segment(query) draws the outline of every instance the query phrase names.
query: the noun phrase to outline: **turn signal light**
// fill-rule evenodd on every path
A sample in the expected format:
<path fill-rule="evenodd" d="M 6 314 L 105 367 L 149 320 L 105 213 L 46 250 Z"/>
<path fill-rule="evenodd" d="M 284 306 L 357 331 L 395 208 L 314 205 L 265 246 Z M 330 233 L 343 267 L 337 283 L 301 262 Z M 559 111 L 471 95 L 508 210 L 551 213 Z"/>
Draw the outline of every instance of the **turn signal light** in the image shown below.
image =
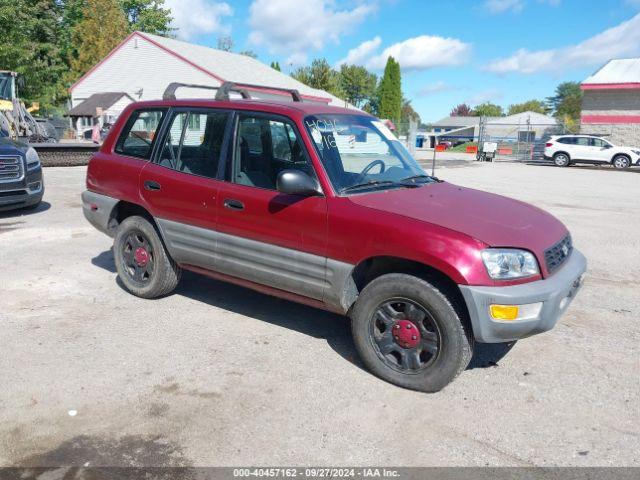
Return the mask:
<path fill-rule="evenodd" d="M 519 307 L 515 305 L 497 305 L 493 304 L 495 305 L 490 305 L 490 312 L 493 319 L 500 320 L 505 320 L 509 321 L 514 320 L 518 318 L 519 311 Z"/>

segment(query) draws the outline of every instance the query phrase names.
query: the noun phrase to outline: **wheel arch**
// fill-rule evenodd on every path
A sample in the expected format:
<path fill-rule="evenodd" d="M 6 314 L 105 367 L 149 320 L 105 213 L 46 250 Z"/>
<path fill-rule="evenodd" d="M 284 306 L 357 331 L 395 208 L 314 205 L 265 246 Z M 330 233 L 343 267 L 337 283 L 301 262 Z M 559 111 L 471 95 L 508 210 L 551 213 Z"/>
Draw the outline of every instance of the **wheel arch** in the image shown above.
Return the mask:
<path fill-rule="evenodd" d="M 554 152 L 552 158 L 555 158 L 557 155 L 562 154 L 566 155 L 569 159 L 570 160 L 572 159 L 571 155 L 566 151 L 562 150 Z"/>
<path fill-rule="evenodd" d="M 457 283 L 448 275 L 441 270 L 430 265 L 417 261 L 395 256 L 374 256 L 361 261 L 353 268 L 349 279 L 350 289 L 344 289 L 349 298 L 345 300 L 349 313 L 355 302 L 360 292 L 373 280 L 383 275 L 391 273 L 402 273 L 415 276 L 429 282 L 441 291 L 450 301 L 468 327 L 472 329 L 469 313 L 462 293 Z M 350 296 L 348 290 L 352 290 Z"/>
<path fill-rule="evenodd" d="M 108 223 L 108 228 L 110 232 L 114 234 L 119 225 L 127 218 L 131 216 L 140 216 L 148 220 L 158 232 L 162 238 L 160 230 L 155 220 L 148 210 L 138 204 L 123 200 L 117 202 L 111 211 Z"/>
<path fill-rule="evenodd" d="M 615 153 L 612 157 L 610 161 L 611 164 L 613 164 L 614 160 L 618 157 L 624 157 L 628 159 L 629 160 L 629 164 L 632 165 L 633 163 L 631 155 L 627 154 L 629 153 L 620 152 L 619 153 Z"/>

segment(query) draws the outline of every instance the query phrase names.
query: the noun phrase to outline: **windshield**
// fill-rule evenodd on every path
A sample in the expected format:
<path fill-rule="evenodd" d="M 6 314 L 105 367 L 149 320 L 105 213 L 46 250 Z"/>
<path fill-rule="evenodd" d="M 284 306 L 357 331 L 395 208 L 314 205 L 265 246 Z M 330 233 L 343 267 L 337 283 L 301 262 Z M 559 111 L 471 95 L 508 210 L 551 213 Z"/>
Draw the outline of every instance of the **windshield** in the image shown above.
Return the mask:
<path fill-rule="evenodd" d="M 359 187 L 375 189 L 407 187 L 401 181 L 424 176 L 425 182 L 430 180 L 409 153 L 388 128 L 380 121 L 369 116 L 359 115 L 338 114 L 336 115 L 314 115 L 305 118 L 305 125 L 313 140 L 321 160 L 335 190 L 340 193 L 352 191 Z"/>

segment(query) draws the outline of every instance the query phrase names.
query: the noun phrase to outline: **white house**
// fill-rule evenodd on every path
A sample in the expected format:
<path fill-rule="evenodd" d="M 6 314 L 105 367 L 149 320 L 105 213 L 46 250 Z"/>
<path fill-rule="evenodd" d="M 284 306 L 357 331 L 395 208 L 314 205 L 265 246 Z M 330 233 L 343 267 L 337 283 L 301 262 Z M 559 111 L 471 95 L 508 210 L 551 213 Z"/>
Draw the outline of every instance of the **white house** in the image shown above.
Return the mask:
<path fill-rule="evenodd" d="M 317 102 L 347 107 L 344 101 L 323 91 L 311 88 L 251 57 L 140 32 L 133 32 L 99 63 L 70 87 L 72 107 L 76 107 L 93 95 L 106 92 L 124 92 L 137 101 L 161 99 L 165 88 L 172 82 L 213 86 L 218 86 L 225 81 L 254 84 L 298 90 L 304 101 Z M 177 92 L 178 98 L 211 98 L 215 93 L 206 90 L 182 89 Z M 283 98 L 284 93 L 272 90 L 249 88 L 251 95 L 257 98 Z"/>

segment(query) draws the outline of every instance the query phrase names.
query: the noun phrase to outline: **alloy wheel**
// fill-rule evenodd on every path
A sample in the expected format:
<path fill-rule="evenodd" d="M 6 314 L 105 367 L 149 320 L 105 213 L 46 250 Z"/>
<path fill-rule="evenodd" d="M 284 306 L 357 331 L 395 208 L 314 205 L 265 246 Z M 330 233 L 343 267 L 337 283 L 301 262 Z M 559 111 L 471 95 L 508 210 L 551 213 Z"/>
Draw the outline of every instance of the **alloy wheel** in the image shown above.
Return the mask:
<path fill-rule="evenodd" d="M 140 230 L 132 231 L 125 237 L 122 250 L 122 261 L 125 271 L 131 280 L 141 286 L 147 284 L 153 275 L 155 259 L 154 252 L 151 244 L 144 234 Z"/>

